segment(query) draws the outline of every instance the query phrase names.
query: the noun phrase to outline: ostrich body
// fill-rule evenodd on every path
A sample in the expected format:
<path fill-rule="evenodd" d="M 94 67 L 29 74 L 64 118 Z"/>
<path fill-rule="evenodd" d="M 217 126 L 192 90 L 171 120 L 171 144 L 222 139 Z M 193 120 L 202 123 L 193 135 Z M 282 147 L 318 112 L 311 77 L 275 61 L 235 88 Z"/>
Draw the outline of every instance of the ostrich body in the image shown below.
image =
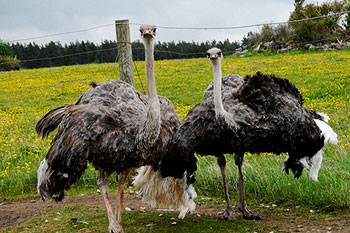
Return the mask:
<path fill-rule="evenodd" d="M 217 157 L 217 162 L 220 168 L 223 181 L 227 207 L 224 213 L 224 218 L 231 221 L 235 220 L 234 212 L 231 205 L 227 188 L 225 171 L 226 161 L 224 155 L 234 153 L 239 177 L 238 202 L 238 208 L 242 213 L 245 219 L 255 220 L 262 219 L 251 212 L 248 208 L 245 200 L 243 172 L 242 166 L 245 152 L 257 153 L 268 152 L 279 154 L 288 152 L 289 157 L 285 160 L 283 170 L 288 174 L 291 169 L 297 179 L 301 174 L 304 168 L 310 168 L 310 175 L 315 181 L 322 161 L 322 147 L 328 143 L 337 143 L 337 136 L 326 123 L 329 118 L 324 114 L 317 113 L 304 107 L 302 97 L 294 86 L 287 80 L 265 75 L 258 72 L 257 75 L 243 77 L 231 74 L 221 78 L 221 67 L 222 53 L 218 48 L 208 49 L 208 58 L 213 66 L 214 79 L 205 92 L 203 100 L 190 110 L 187 116 L 181 121 L 181 125 L 172 138 L 169 149 L 161 161 L 160 170 L 162 177 L 169 177 L 180 178 L 185 174 L 188 178 L 189 184 L 195 181 L 194 174 L 197 168 L 196 163 L 195 152 L 202 155 L 213 155 Z"/>
<path fill-rule="evenodd" d="M 179 126 L 179 119 L 172 104 L 167 98 L 157 95 L 154 72 L 154 64 L 153 49 L 156 30 L 155 26 L 142 26 L 140 32 L 145 45 L 147 85 L 148 96 L 143 95 L 130 85 L 122 81 L 116 80 L 99 84 L 83 93 L 79 100 L 74 104 L 61 106 L 50 111 L 38 121 L 36 128 L 39 135 L 45 137 L 58 126 L 57 133 L 45 158 L 41 163 L 38 172 L 38 191 L 43 199 L 50 197 L 59 201 L 64 197 L 64 190 L 66 190 L 80 178 L 87 166 L 87 162 L 91 163 L 98 172 L 97 183 L 102 194 L 106 206 L 109 222 L 108 230 L 113 233 L 122 232 L 123 190 L 129 174 L 131 170 L 146 165 L 156 166 L 164 153 L 173 134 Z M 117 172 L 118 188 L 117 206 L 114 213 L 108 195 L 109 177 L 113 172 Z"/>

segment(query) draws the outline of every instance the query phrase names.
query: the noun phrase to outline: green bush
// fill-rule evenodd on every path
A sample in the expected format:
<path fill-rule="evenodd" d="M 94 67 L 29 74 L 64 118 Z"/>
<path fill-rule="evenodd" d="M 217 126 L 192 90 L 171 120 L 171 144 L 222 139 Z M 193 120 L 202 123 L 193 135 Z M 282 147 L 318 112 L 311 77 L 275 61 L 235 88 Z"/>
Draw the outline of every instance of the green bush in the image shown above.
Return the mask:
<path fill-rule="evenodd" d="M 316 20 L 297 22 L 291 23 L 291 25 L 294 29 L 296 34 L 295 40 L 299 42 L 326 41 L 331 41 L 338 33 L 343 34 L 349 27 L 350 18 L 349 13 L 340 13 L 347 10 L 348 10 L 350 6 L 350 0 L 338 0 L 328 1 L 320 5 L 316 4 L 305 4 L 305 0 L 295 0 L 295 10 L 291 13 L 290 17 L 290 21 L 316 17 L 333 14 L 337 14 L 330 17 L 325 18 L 321 18 Z"/>
<path fill-rule="evenodd" d="M 20 61 L 18 59 L 8 56 L 0 56 L 0 72 L 3 71 L 19 70 L 20 66 Z"/>
<path fill-rule="evenodd" d="M 0 41 L 0 56 L 13 56 L 13 53 L 11 49 L 10 45 L 7 44 Z"/>

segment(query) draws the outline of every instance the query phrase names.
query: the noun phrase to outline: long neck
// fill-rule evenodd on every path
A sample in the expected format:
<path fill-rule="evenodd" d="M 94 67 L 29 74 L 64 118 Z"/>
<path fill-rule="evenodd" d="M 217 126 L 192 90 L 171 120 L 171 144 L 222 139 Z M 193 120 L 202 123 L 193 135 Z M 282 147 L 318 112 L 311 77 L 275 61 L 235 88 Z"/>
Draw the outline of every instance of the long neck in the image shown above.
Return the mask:
<path fill-rule="evenodd" d="M 160 106 L 159 99 L 157 93 L 155 80 L 154 65 L 154 44 L 150 41 L 145 41 L 145 54 L 146 66 L 147 88 L 147 93 L 149 98 L 148 101 L 148 108 L 146 120 L 143 129 L 143 133 L 141 133 L 142 137 L 141 142 L 144 148 L 146 148 L 154 144 L 158 137 L 160 132 L 161 119 L 160 112 Z"/>
<path fill-rule="evenodd" d="M 215 112 L 216 118 L 220 124 L 227 127 L 227 125 L 230 129 L 235 131 L 238 127 L 235 114 L 232 112 L 228 112 L 224 109 L 222 99 L 222 92 L 221 88 L 222 84 L 221 61 L 221 60 L 217 60 L 213 66 L 213 73 L 214 91 L 213 96 L 214 94 L 214 100 Z"/>
<path fill-rule="evenodd" d="M 146 67 L 147 87 L 147 93 L 149 98 L 152 98 L 157 97 L 157 93 L 155 80 L 154 63 L 154 47 L 153 42 L 149 41 L 146 41 L 145 44 L 145 57 Z"/>
<path fill-rule="evenodd" d="M 223 107 L 222 96 L 221 88 L 222 84 L 221 62 L 220 60 L 219 60 L 218 59 L 217 63 L 213 64 L 213 73 L 214 91 L 214 101 L 215 111 L 216 115 L 220 115 L 225 112 L 226 112 Z"/>

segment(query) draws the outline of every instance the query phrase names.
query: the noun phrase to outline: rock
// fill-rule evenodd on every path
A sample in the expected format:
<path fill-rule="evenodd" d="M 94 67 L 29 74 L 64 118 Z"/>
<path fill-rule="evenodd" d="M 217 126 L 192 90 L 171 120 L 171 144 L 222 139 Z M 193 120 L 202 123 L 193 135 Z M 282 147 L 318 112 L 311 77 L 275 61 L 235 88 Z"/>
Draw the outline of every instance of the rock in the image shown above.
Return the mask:
<path fill-rule="evenodd" d="M 171 226 L 176 226 L 177 224 L 177 222 L 173 222 L 172 221 Z"/>
<path fill-rule="evenodd" d="M 338 50 L 343 49 L 343 48 L 342 44 L 337 43 L 335 46 L 335 49 Z"/>
<path fill-rule="evenodd" d="M 77 219 L 79 218 L 71 218 L 72 223 L 77 224 L 83 224 L 87 225 L 90 224 L 86 221 L 81 221 Z"/>
<path fill-rule="evenodd" d="M 308 43 L 309 44 L 305 44 L 304 47 L 306 49 L 311 50 L 316 48 L 317 47 L 312 44 Z"/>
<path fill-rule="evenodd" d="M 126 212 L 127 211 L 131 211 L 131 208 L 127 207 L 125 207 Z"/>
<path fill-rule="evenodd" d="M 273 48 L 275 43 L 274 41 L 271 41 L 269 42 L 264 43 L 263 47 L 264 46 L 266 48 Z"/>
<path fill-rule="evenodd" d="M 285 48 L 283 48 L 278 50 L 278 52 L 283 53 L 288 51 L 291 50 L 287 48 L 289 47 Z"/>
<path fill-rule="evenodd" d="M 308 49 L 311 50 L 316 49 L 316 46 L 315 46 L 311 44 Z"/>
<path fill-rule="evenodd" d="M 260 50 L 261 45 L 260 44 L 252 51 L 256 52 Z"/>

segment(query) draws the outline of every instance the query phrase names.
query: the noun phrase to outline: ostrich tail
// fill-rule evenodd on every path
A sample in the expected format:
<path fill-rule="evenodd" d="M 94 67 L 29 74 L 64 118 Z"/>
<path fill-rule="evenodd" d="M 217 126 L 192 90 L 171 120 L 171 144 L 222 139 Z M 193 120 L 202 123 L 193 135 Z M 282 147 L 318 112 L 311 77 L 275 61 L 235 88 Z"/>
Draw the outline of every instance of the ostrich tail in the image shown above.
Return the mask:
<path fill-rule="evenodd" d="M 52 185 L 53 183 L 49 181 L 49 178 L 52 172 L 52 171 L 45 158 L 40 164 L 39 168 L 37 172 L 38 177 L 38 181 L 37 190 L 41 197 L 41 199 L 45 201 L 48 197 L 50 197 L 57 201 L 61 201 L 63 199 L 64 195 L 64 189 Z M 68 174 L 63 174 L 61 173 L 59 178 L 62 179 L 68 178 Z"/>
<path fill-rule="evenodd" d="M 37 174 L 38 179 L 37 190 L 43 200 L 44 200 L 48 197 L 50 192 L 49 189 L 48 178 L 47 180 L 48 174 L 48 169 L 49 167 L 47 162 L 45 158 L 44 160 L 42 160 L 38 169 Z"/>
<path fill-rule="evenodd" d="M 44 116 L 40 118 L 36 125 L 36 131 L 39 137 L 46 138 L 47 138 L 50 133 L 51 132 L 56 129 L 61 122 L 63 118 L 65 115 L 65 111 L 70 105 L 63 105 L 65 106 L 60 106 L 51 110 L 44 115 Z"/>
<path fill-rule="evenodd" d="M 322 162 L 323 158 L 323 152 L 324 151 L 320 150 L 311 158 L 310 163 L 311 161 L 311 166 L 310 170 L 309 175 L 315 182 L 318 181 L 318 174 L 321 167 Z"/>
<path fill-rule="evenodd" d="M 45 158 L 40 164 L 37 174 L 38 174 L 38 183 L 37 190 L 40 195 L 42 200 L 44 201 L 48 198 L 52 198 L 56 201 L 61 201 L 64 197 L 64 191 L 69 189 L 73 184 L 77 182 L 77 181 L 85 171 L 87 162 L 86 161 L 84 166 L 84 162 L 80 161 L 80 164 L 74 164 L 75 168 L 69 168 L 66 166 L 58 165 L 57 162 L 58 159 L 52 163 L 48 163 L 48 162 Z"/>
<path fill-rule="evenodd" d="M 317 153 L 310 158 L 311 157 L 303 157 L 303 158 L 299 160 L 299 162 L 303 168 L 309 170 L 309 175 L 316 183 L 318 180 L 318 174 L 322 164 L 323 156 L 323 151 L 321 150 L 320 149 Z"/>
<path fill-rule="evenodd" d="M 330 119 L 330 118 L 326 113 L 320 112 L 316 112 L 318 116 L 320 116 L 322 121 L 326 122 L 327 124 L 328 122 Z"/>
<path fill-rule="evenodd" d="M 338 140 L 337 139 L 337 135 L 329 125 L 323 121 L 316 119 L 314 119 L 315 122 L 318 127 L 321 131 L 321 135 L 324 136 L 324 144 L 330 144 L 328 143 L 337 144 Z"/>
<path fill-rule="evenodd" d="M 197 195 L 192 184 L 188 184 L 187 180 L 186 171 L 182 179 L 167 176 L 167 177 L 163 178 L 161 174 L 160 170 L 156 171 L 155 172 L 151 166 L 145 166 L 138 169 L 138 174 L 134 179 L 133 183 L 138 190 L 138 194 L 142 197 L 142 201 L 148 204 L 153 208 L 167 208 L 176 209 L 180 211 L 179 218 L 184 218 L 187 213 L 191 213 L 195 210 L 195 206 L 194 200 L 197 196 Z"/>

